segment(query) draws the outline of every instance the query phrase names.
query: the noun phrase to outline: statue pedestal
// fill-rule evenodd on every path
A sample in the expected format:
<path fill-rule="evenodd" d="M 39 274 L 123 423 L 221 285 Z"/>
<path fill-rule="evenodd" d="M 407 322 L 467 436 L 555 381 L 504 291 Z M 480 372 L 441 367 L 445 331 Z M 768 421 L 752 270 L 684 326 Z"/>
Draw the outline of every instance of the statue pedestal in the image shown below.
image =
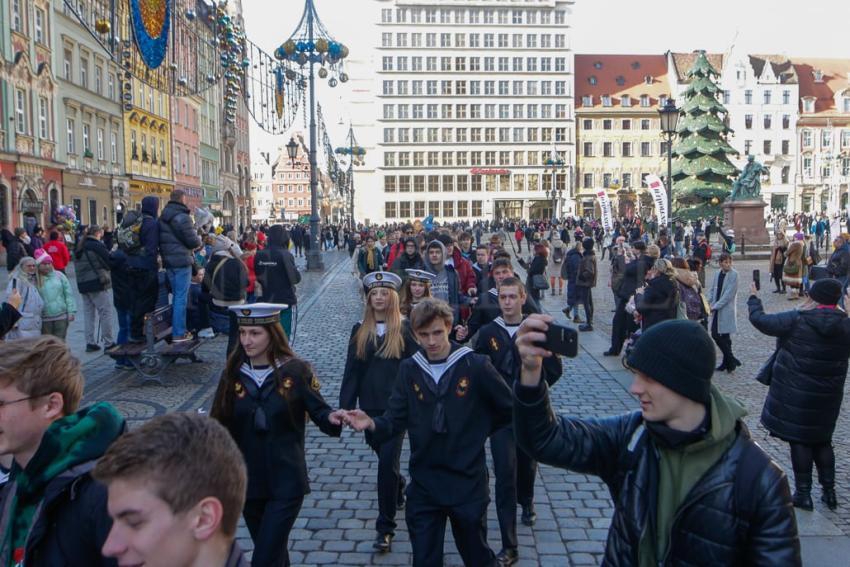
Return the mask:
<path fill-rule="evenodd" d="M 724 214 L 724 229 L 733 228 L 736 242 L 740 247 L 741 237 L 744 238 L 745 246 L 756 245 L 768 245 L 771 241 L 765 223 L 763 210 L 768 204 L 760 199 L 753 200 L 733 201 L 723 204 Z"/>

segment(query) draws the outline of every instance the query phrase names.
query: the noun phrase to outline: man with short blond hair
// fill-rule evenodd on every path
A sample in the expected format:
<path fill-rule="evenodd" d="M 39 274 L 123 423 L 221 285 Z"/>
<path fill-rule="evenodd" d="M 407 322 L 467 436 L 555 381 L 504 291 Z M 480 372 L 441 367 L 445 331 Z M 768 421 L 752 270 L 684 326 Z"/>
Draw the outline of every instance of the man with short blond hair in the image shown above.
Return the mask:
<path fill-rule="evenodd" d="M 241 452 L 226 429 L 215 420 L 198 414 L 174 413 L 155 418 L 117 440 L 99 461 L 92 474 L 108 488 L 108 510 L 114 522 L 102 550 L 104 556 L 113 557 L 121 564 L 143 564 L 150 567 L 248 567 L 235 540 L 237 525 L 245 501 L 247 477 L 245 464 Z"/>
<path fill-rule="evenodd" d="M 79 363 L 62 340 L 49 336 L 0 343 L 0 455 L 11 455 L 13 459 L 9 481 L 0 492 L 0 565 L 58 565 L 83 567 L 115 565 L 114 561 L 101 558 L 100 549 L 111 526 L 106 507 L 106 488 L 92 479 L 90 472 L 96 461 L 125 429 L 124 419 L 110 404 L 100 403 L 78 410 L 83 393 L 83 380 Z"/>

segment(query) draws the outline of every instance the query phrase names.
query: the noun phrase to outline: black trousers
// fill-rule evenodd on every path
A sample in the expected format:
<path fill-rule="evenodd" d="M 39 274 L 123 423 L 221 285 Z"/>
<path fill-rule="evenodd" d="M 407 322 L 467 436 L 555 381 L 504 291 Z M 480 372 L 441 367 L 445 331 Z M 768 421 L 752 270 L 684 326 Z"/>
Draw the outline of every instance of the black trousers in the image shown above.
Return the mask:
<path fill-rule="evenodd" d="M 517 506 L 517 479 L 518 475 L 517 464 L 517 447 L 512 427 L 503 427 L 490 436 L 490 449 L 494 467 L 496 506 L 502 544 L 503 549 L 514 549 L 518 547 L 516 526 Z"/>
<path fill-rule="evenodd" d="M 534 486 L 536 478 L 537 468 L 537 462 L 528 455 L 522 449 L 517 446 L 517 500 L 520 505 L 527 506 L 533 503 L 534 495 Z"/>
<path fill-rule="evenodd" d="M 785 291 L 785 284 L 783 280 L 783 264 L 773 264 L 773 277 L 777 292 L 778 291 Z"/>
<path fill-rule="evenodd" d="M 735 359 L 732 349 L 731 335 L 727 333 L 718 333 L 718 328 L 717 315 L 712 316 L 711 333 L 712 338 L 721 351 L 723 356 L 722 365 L 725 367 Z"/>
<path fill-rule="evenodd" d="M 592 288 L 588 287 L 578 287 L 577 300 L 579 304 L 583 306 L 585 315 L 586 322 L 588 325 L 592 325 L 593 315 L 594 311 L 592 293 Z"/>
<path fill-rule="evenodd" d="M 283 500 L 265 499 L 248 499 L 243 510 L 243 516 L 254 544 L 252 565 L 267 567 L 290 567 L 288 551 L 288 537 L 303 503 L 303 495 L 295 498 Z"/>
<path fill-rule="evenodd" d="M 626 309 L 627 299 L 618 298 L 612 323 L 611 351 L 619 353 L 629 333 L 635 331 L 635 326 L 634 321 L 631 315 L 627 313 Z"/>
<path fill-rule="evenodd" d="M 816 465 L 818 473 L 821 479 L 821 484 L 824 484 L 823 480 L 825 471 L 834 471 L 835 467 L 835 456 L 833 447 L 831 442 L 819 445 L 811 445 L 791 442 L 790 445 L 792 466 L 795 476 L 801 473 L 811 475 L 813 464 Z M 831 477 L 834 486 L 834 472 Z"/>
<path fill-rule="evenodd" d="M 158 285 L 157 270 L 130 269 L 129 285 L 132 304 L 130 311 L 131 320 L 130 327 L 130 337 L 135 339 L 144 338 L 144 316 L 154 310 L 158 296 Z"/>
<path fill-rule="evenodd" d="M 397 524 L 395 520 L 397 509 L 397 505 L 404 491 L 405 480 L 400 471 L 400 458 L 404 437 L 404 432 L 381 444 L 375 444 L 369 431 L 365 431 L 366 442 L 375 453 L 378 458 L 377 487 L 379 514 L 376 523 L 376 531 L 380 534 L 394 534 Z M 372 417 L 383 415 L 382 411 L 369 411 L 366 413 Z"/>
<path fill-rule="evenodd" d="M 489 499 L 466 502 L 452 506 L 442 506 L 434 502 L 429 496 L 412 485 L 408 492 L 406 511 L 406 519 L 412 547 L 414 567 L 431 567 L 443 565 L 443 555 L 446 520 L 450 522 L 457 549 L 466 567 L 491 567 L 496 557 L 487 542 L 486 515 Z"/>

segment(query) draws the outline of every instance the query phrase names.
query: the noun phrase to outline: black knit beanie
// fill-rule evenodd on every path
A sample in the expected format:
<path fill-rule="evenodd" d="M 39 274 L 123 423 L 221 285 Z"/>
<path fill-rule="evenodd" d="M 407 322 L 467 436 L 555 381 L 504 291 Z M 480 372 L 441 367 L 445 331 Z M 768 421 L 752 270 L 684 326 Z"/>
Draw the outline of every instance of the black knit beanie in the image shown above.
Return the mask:
<path fill-rule="evenodd" d="M 809 297 L 813 300 L 822 305 L 836 305 L 840 300 L 842 292 L 842 285 L 839 280 L 832 278 L 827 278 L 816 280 L 811 287 L 809 293 Z"/>
<path fill-rule="evenodd" d="M 654 325 L 642 334 L 626 360 L 626 364 L 631 368 L 639 371 L 677 393 L 699 403 L 708 405 L 710 401 L 710 386 L 715 367 L 716 357 L 714 344 L 705 329 L 698 322 L 686 320 L 669 320 Z"/>

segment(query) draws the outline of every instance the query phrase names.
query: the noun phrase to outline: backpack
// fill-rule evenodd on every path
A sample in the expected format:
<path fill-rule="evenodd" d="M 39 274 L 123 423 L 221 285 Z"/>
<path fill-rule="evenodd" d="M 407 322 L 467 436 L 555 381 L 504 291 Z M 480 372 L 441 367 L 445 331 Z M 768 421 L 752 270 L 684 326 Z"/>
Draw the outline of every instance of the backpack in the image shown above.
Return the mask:
<path fill-rule="evenodd" d="M 130 211 L 127 215 L 121 225 L 116 232 L 116 240 L 120 249 L 128 254 L 137 253 L 142 247 L 140 233 L 144 219 L 144 215 L 136 211 Z"/>
<path fill-rule="evenodd" d="M 688 320 L 701 320 L 707 315 L 704 311 L 704 303 L 700 292 L 689 286 L 679 285 L 680 299 L 680 303 L 683 307 Z"/>
<path fill-rule="evenodd" d="M 710 245 L 706 242 L 705 251 L 705 258 L 706 262 L 710 260 L 712 256 L 712 249 Z"/>

